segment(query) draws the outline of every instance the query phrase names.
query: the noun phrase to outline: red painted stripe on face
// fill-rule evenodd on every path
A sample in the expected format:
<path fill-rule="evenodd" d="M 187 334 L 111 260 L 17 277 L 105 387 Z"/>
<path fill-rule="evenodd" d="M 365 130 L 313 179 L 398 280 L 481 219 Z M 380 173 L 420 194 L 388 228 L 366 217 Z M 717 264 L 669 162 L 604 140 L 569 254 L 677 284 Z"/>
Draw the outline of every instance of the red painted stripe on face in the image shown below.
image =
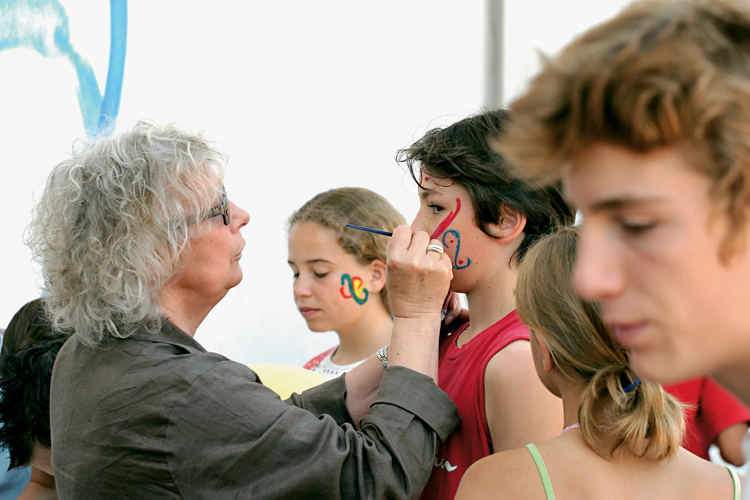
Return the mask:
<path fill-rule="evenodd" d="M 449 215 L 441 222 L 431 236 L 431 239 L 438 239 L 437 237 L 444 232 L 457 216 L 459 212 L 461 207 L 461 203 L 460 198 L 456 198 L 456 208 L 455 213 L 451 211 Z"/>

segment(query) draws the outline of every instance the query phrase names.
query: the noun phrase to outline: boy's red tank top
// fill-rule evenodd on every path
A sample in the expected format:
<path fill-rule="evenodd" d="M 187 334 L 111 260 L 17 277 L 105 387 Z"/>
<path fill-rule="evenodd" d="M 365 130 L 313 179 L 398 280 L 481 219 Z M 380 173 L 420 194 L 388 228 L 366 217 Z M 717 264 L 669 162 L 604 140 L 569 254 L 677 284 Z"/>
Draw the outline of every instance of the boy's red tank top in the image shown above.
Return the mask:
<path fill-rule="evenodd" d="M 492 454 L 491 437 L 485 414 L 485 393 L 484 376 L 487 365 L 492 357 L 509 344 L 517 340 L 529 340 L 529 329 L 519 321 L 515 309 L 499 321 L 476 336 L 460 348 L 456 347 L 455 343 L 460 333 L 470 324 L 467 323 L 451 336 L 441 340 L 439 352 L 438 386 L 446 392 L 457 406 L 461 422 L 459 426 L 437 450 L 433 463 L 433 470 L 421 498 L 425 500 L 445 499 L 452 500 L 456 493 L 460 480 L 470 465 L 481 458 Z"/>

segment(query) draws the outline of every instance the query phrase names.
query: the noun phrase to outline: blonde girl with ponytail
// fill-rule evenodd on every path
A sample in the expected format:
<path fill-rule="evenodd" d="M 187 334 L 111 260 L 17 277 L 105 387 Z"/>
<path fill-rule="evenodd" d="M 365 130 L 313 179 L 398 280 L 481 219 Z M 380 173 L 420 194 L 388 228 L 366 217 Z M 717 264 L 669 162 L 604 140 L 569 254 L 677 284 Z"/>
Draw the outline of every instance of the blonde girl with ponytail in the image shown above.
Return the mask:
<path fill-rule="evenodd" d="M 603 321 L 598 304 L 581 300 L 576 296 L 571 283 L 578 233 L 577 228 L 568 228 L 543 238 L 532 247 L 520 267 L 516 295 L 519 318 L 531 329 L 531 347 L 537 374 L 548 390 L 562 399 L 564 411 L 564 428 L 558 437 L 545 442 L 492 455 L 475 463 L 463 477 L 456 499 L 577 499 L 707 499 L 740 499 L 740 483 L 733 470 L 703 460 L 680 447 L 685 427 L 682 405 L 657 384 L 640 379 L 630 368 L 627 350 L 619 346 Z"/>

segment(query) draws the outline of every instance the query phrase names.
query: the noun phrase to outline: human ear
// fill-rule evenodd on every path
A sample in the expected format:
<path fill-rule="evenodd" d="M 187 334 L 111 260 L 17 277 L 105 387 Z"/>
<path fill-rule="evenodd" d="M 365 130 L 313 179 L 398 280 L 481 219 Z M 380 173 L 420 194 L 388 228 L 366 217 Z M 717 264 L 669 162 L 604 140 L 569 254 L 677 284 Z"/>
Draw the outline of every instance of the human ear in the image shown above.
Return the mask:
<path fill-rule="evenodd" d="M 386 263 L 380 259 L 376 259 L 369 264 L 371 277 L 368 287 L 369 290 L 375 293 L 380 292 L 385 287 L 386 281 Z"/>
<path fill-rule="evenodd" d="M 500 239 L 509 240 L 513 240 L 523 232 L 527 220 L 525 215 L 516 209 L 510 207 L 504 203 L 500 203 L 499 208 L 500 216 L 498 223 L 489 225 L 493 235 Z"/>

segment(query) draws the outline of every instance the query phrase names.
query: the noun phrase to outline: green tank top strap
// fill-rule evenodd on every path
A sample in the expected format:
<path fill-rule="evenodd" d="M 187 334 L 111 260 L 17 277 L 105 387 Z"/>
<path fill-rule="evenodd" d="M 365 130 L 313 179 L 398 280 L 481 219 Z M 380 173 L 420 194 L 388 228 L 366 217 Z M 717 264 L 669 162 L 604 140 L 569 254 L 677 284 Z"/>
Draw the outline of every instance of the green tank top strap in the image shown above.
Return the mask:
<path fill-rule="evenodd" d="M 535 444 L 531 443 L 526 445 L 532 456 L 535 462 L 541 477 L 547 500 L 554 500 L 555 496 L 546 466 Z M 736 500 L 740 500 L 738 496 Z"/>
<path fill-rule="evenodd" d="M 741 500 L 741 483 L 738 475 L 734 469 L 728 466 L 725 466 L 731 475 L 734 487 L 734 493 L 733 500 Z"/>
<path fill-rule="evenodd" d="M 547 469 L 542 457 L 535 445 L 532 443 L 526 446 L 530 452 L 534 460 L 542 480 L 547 499 L 548 500 L 554 500 L 555 497 Z M 741 500 L 741 483 L 738 475 L 733 468 L 726 466 L 732 478 L 734 489 L 734 493 L 733 500 Z"/>

